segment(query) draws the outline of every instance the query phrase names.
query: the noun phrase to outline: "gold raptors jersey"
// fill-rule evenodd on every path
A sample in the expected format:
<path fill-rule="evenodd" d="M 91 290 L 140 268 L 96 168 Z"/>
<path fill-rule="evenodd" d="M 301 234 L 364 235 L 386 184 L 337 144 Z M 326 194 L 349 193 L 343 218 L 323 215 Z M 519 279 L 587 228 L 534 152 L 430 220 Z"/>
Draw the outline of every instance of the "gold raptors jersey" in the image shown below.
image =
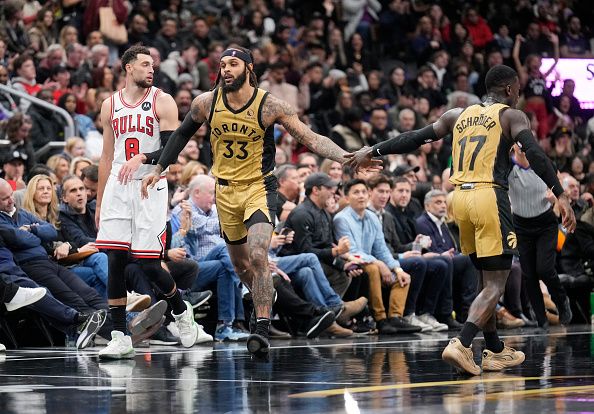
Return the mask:
<path fill-rule="evenodd" d="M 238 110 L 231 109 L 226 100 L 226 96 L 220 88 L 215 88 L 213 102 L 209 118 L 210 136 L 213 158 L 212 174 L 218 178 L 233 181 L 253 181 L 269 173 L 274 169 L 275 147 L 273 132 L 273 125 L 266 129 L 262 124 L 261 111 L 268 92 L 258 88 L 254 88 L 254 94 L 246 104 Z"/>
<path fill-rule="evenodd" d="M 466 183 L 493 183 L 508 188 L 507 178 L 511 168 L 511 164 L 509 152 L 513 143 L 503 135 L 500 119 L 500 112 L 509 106 L 502 104 L 494 104 L 487 106 L 480 104 L 469 107 L 463 111 L 456 122 L 453 132 L 451 177 L 450 182 L 457 186 Z"/>

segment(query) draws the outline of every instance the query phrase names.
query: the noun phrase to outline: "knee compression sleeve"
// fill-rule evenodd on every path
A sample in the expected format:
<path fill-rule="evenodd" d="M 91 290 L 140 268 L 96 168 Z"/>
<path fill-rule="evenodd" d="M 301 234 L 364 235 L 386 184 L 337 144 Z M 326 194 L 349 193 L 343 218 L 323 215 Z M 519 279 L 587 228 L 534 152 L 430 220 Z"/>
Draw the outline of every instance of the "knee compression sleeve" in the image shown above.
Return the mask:
<path fill-rule="evenodd" d="M 125 275 L 124 270 L 128 262 L 128 251 L 113 250 L 107 252 L 108 258 L 108 299 L 119 299 L 128 297 L 127 296 Z"/>

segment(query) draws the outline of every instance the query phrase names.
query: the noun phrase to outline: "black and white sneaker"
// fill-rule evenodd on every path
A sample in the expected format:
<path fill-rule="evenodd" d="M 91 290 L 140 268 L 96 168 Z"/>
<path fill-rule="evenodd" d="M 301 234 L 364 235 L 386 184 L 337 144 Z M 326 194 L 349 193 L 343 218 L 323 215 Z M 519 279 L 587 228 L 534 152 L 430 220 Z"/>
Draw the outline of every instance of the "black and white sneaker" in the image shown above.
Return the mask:
<path fill-rule="evenodd" d="M 101 328 L 105 322 L 107 317 L 107 311 L 102 309 L 91 314 L 80 324 L 78 329 L 79 335 L 77 339 L 76 344 L 77 349 L 82 349 L 88 346 L 91 341 L 97 333 Z"/>
<path fill-rule="evenodd" d="M 269 347 L 270 349 L 269 337 L 270 319 L 261 319 L 256 321 L 255 332 L 250 335 L 247 340 L 247 347 L 249 352 L 257 359 L 268 361 Z"/>
<path fill-rule="evenodd" d="M 315 338 L 332 325 L 336 317 L 335 313 L 331 311 L 328 311 L 323 314 L 314 317 L 311 322 L 307 329 L 306 333 L 306 337 L 309 339 Z"/>

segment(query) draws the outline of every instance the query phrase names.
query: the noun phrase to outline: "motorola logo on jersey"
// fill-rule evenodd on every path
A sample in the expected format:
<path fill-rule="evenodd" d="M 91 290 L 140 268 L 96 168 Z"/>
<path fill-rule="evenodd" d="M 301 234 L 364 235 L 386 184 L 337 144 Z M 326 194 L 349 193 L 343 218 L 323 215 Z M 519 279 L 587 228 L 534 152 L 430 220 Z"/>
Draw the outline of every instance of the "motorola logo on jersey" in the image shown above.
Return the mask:
<path fill-rule="evenodd" d="M 141 106 L 142 110 L 147 111 L 149 111 L 150 110 L 152 106 L 150 102 L 143 102 Z"/>
<path fill-rule="evenodd" d="M 153 136 L 154 130 L 154 118 L 150 116 L 144 116 L 139 113 L 135 114 L 131 114 L 112 119 L 112 125 L 115 137 L 116 139 L 122 134 L 133 132 L 143 133 L 151 137 Z M 150 104 L 148 102 L 144 102 Z"/>

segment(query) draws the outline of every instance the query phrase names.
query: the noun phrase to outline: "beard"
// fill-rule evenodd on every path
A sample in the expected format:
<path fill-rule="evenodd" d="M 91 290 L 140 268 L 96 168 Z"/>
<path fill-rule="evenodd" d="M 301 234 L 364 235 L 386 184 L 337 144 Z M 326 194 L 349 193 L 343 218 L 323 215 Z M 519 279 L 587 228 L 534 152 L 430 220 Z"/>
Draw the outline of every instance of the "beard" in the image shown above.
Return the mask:
<path fill-rule="evenodd" d="M 245 83 L 247 79 L 247 74 L 246 76 L 245 70 L 241 75 L 236 78 L 231 84 L 226 84 L 224 78 L 222 80 L 222 87 L 223 91 L 227 93 L 230 92 L 235 92 L 239 90 Z"/>
<path fill-rule="evenodd" d="M 148 81 L 145 79 L 141 79 L 143 80 L 136 80 L 134 81 L 136 85 L 140 88 L 145 88 L 143 89 L 151 88 L 153 84 L 153 81 Z"/>

